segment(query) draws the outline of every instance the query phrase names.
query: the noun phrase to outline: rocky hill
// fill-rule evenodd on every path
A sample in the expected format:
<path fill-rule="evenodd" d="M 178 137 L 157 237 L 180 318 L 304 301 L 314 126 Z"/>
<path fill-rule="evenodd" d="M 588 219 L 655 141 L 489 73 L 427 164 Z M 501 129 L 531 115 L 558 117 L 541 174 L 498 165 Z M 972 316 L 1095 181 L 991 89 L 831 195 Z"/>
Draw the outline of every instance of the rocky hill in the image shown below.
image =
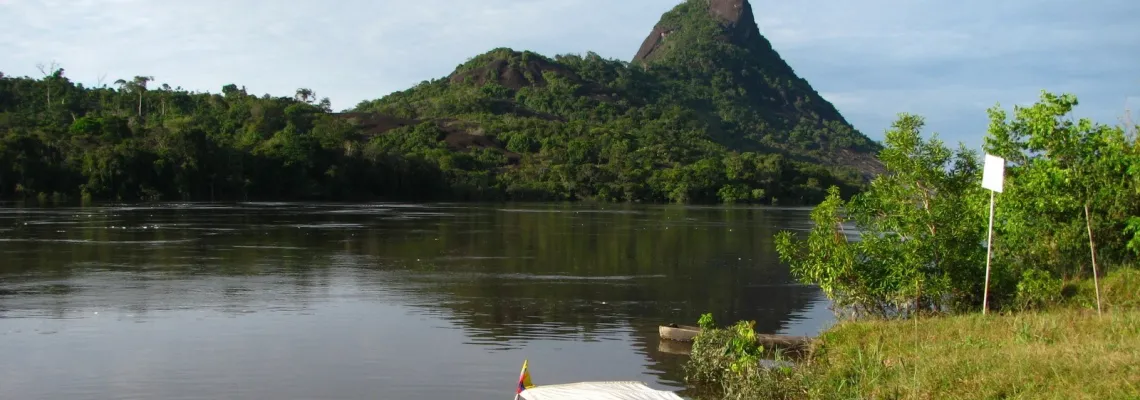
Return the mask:
<path fill-rule="evenodd" d="M 659 68 L 712 87 L 717 92 L 726 93 L 712 107 L 721 115 L 741 116 L 724 121 L 737 127 L 737 137 L 745 137 L 762 131 L 760 141 L 791 153 L 821 149 L 814 158 L 819 162 L 831 165 L 852 166 L 869 176 L 881 171 L 881 167 L 873 156 L 880 147 L 852 127 L 832 104 L 817 93 L 806 80 L 798 76 L 761 33 L 756 23 L 752 6 L 747 0 L 688 0 L 666 13 L 645 40 L 632 62 L 647 68 Z"/>
<path fill-rule="evenodd" d="M 620 158 L 635 157 L 648 170 L 646 179 L 673 169 L 688 170 L 701 163 L 723 164 L 725 156 L 780 157 L 781 175 L 764 183 L 717 179 L 709 185 L 661 186 L 651 198 L 724 200 L 717 192 L 748 194 L 743 200 L 782 198 L 806 200 L 826 182 L 854 186 L 881 170 L 873 155 L 881 147 L 853 128 L 832 104 L 823 98 L 781 58 L 757 27 L 751 4 L 746 0 L 687 0 L 664 14 L 630 62 L 604 59 L 592 53 L 551 57 L 500 48 L 473 58 L 448 76 L 378 100 L 361 103 L 355 111 L 426 121 L 446 121 L 441 128 L 465 120 L 469 133 L 493 138 L 505 155 L 522 159 L 514 172 L 530 177 L 525 180 L 547 182 L 589 174 L 578 170 L 589 165 L 590 171 L 616 169 Z M 569 197 L 597 197 L 599 181 L 573 183 Z M 629 151 L 609 151 L 616 134 L 630 143 Z M 552 165 L 564 167 L 566 178 L 547 176 Z M 575 148 L 586 149 L 589 157 L 571 160 Z M 601 193 L 619 198 L 638 198 L 624 189 L 619 194 Z M 701 175 L 694 172 L 677 172 L 673 175 Z M 654 148 L 659 148 L 653 154 L 636 152 Z"/>

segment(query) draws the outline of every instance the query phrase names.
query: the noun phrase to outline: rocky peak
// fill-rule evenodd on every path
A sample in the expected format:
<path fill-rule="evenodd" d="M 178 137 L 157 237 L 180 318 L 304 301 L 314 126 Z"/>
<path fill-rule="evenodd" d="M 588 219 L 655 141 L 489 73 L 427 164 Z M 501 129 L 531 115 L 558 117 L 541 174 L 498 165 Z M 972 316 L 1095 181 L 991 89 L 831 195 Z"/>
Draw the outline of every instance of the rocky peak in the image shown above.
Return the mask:
<path fill-rule="evenodd" d="M 659 53 L 669 35 L 679 30 L 693 28 L 686 25 L 689 19 L 701 17 L 688 14 L 703 13 L 714 18 L 720 27 L 719 39 L 726 40 L 741 46 L 750 47 L 758 38 L 767 44 L 760 34 L 751 5 L 748 0 L 687 0 L 664 17 L 645 40 L 634 58 L 635 62 L 646 62 L 656 57 Z"/>
<path fill-rule="evenodd" d="M 746 0 L 704 0 L 708 2 L 709 12 L 714 16 L 732 26 L 737 25 L 740 21 L 752 22 L 754 19 L 750 3 Z"/>

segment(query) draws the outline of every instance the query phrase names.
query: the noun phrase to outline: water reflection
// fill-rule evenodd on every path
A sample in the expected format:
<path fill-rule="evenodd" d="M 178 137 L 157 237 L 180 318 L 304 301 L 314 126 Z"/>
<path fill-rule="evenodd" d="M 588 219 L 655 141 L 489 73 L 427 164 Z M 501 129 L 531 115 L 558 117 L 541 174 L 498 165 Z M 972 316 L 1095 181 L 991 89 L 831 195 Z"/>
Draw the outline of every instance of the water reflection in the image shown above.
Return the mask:
<path fill-rule="evenodd" d="M 388 393 L 413 395 L 426 388 L 467 398 L 503 398 L 522 358 L 531 358 L 539 383 L 592 379 L 646 379 L 661 387 L 679 388 L 683 357 L 658 351 L 657 325 L 670 322 L 690 323 L 709 310 L 721 321 L 754 319 L 760 332 L 812 334 L 831 318 L 817 289 L 794 284 L 777 260 L 769 239 L 779 229 L 808 229 L 805 209 L 527 204 L 506 206 L 370 204 L 247 203 L 220 205 L 175 204 L 66 208 L 0 208 L 0 320 L 0 351 L 34 367 L 0 367 L 0 398 L 148 398 L 243 398 L 356 398 L 379 385 Z M 106 353 L 121 368 L 144 363 L 151 369 L 94 374 L 117 383 L 83 381 L 86 366 L 98 370 L 99 360 L 84 358 L 84 352 Z M 162 375 L 215 386 L 206 392 Z M 169 349 L 163 341 L 214 350 Z"/>

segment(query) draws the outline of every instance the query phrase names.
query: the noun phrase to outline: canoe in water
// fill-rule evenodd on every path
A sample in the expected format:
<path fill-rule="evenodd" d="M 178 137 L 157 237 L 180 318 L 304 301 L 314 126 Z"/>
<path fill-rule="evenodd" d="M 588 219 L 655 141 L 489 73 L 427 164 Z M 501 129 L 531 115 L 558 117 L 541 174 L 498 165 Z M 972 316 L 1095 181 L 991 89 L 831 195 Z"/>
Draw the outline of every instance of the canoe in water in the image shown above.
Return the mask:
<path fill-rule="evenodd" d="M 699 327 L 681 325 L 671 324 L 673 325 L 659 326 L 659 334 L 661 339 L 684 342 L 692 342 L 694 339 L 700 331 Z"/>
<path fill-rule="evenodd" d="M 771 348 L 796 349 L 801 349 L 809 345 L 811 338 L 804 336 L 775 335 L 769 334 L 755 334 L 757 341 L 760 345 Z M 682 342 L 692 342 L 701 331 L 700 327 L 672 324 L 668 325 L 659 326 L 659 335 L 661 339 Z"/>

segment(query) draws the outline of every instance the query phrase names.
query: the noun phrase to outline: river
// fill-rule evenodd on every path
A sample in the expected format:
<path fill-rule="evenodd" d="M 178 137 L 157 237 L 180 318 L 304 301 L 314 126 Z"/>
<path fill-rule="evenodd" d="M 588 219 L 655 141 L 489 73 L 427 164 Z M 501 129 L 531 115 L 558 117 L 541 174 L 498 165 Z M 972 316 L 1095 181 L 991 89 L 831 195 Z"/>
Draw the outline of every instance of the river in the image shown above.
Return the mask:
<path fill-rule="evenodd" d="M 272 203 L 162 204 L 80 207 L 0 207 L 0 399 L 446 399 L 511 399 L 524 358 L 537 385 L 590 380 L 640 380 L 657 389 L 682 390 L 684 356 L 658 351 L 657 325 L 671 322 L 694 324 L 701 313 L 712 311 L 720 323 L 756 319 L 758 332 L 814 335 L 833 321 L 828 301 L 817 288 L 795 284 L 775 254 L 771 236 L 782 229 L 807 230 L 808 208 L 720 207 L 557 204 L 385 204 Z"/>

